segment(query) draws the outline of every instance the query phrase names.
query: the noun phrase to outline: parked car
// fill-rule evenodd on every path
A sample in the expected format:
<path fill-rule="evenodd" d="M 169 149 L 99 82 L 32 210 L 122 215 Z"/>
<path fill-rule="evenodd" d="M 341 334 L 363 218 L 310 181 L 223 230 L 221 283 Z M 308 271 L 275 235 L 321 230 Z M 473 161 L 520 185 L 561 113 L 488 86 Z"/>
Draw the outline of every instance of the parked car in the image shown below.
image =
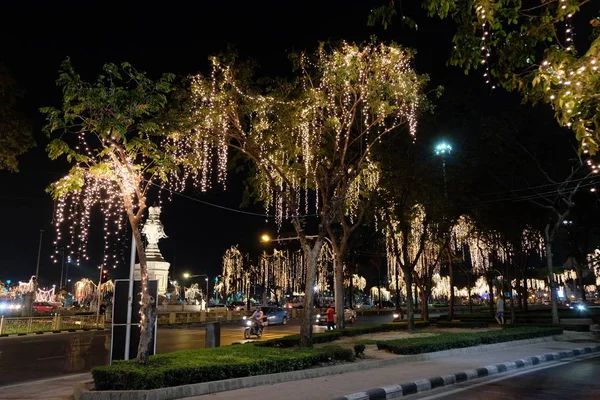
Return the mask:
<path fill-rule="evenodd" d="M 357 317 L 356 311 L 345 306 L 344 311 L 344 321 L 347 323 L 353 324 L 356 320 L 356 315 Z M 316 322 L 319 325 L 326 325 L 327 323 L 327 316 L 324 312 L 324 314 L 318 314 L 315 316 Z M 337 318 L 337 312 L 334 317 Z"/>
<path fill-rule="evenodd" d="M 57 306 L 49 303 L 47 302 L 34 302 L 32 308 L 33 306 L 34 311 L 38 313 L 47 313 L 56 310 Z"/>
<path fill-rule="evenodd" d="M 360 304 L 356 304 L 356 308 L 361 309 L 369 309 L 373 307 L 374 307 L 374 305 L 369 303 L 358 303 Z"/>
<path fill-rule="evenodd" d="M 286 325 L 290 318 L 289 312 L 285 310 L 280 307 L 270 306 L 266 306 L 261 308 L 263 314 L 267 319 L 267 324 L 270 325 L 279 324 Z"/>

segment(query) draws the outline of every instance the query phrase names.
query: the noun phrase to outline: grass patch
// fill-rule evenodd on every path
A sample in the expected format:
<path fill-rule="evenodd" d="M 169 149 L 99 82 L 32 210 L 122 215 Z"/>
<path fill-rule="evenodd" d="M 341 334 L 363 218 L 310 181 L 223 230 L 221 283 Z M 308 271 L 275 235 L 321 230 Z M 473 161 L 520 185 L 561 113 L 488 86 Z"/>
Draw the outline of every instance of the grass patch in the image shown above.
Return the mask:
<path fill-rule="evenodd" d="M 411 338 L 398 340 L 378 341 L 376 343 L 379 350 L 386 350 L 396 354 L 408 355 L 426 353 L 446 350 L 450 349 L 476 346 L 484 344 L 490 344 L 518 340 L 557 335 L 562 333 L 562 328 L 528 327 L 519 327 L 495 331 L 472 333 L 441 333 L 437 336 L 429 337 Z"/>
<path fill-rule="evenodd" d="M 151 356 L 147 366 L 139 366 L 135 360 L 125 361 L 115 361 L 112 366 L 94 367 L 92 373 L 96 390 L 144 390 L 258 375 L 268 374 L 306 369 L 335 361 L 354 361 L 354 351 L 334 346 L 307 349 L 303 348 L 286 349 L 270 348 L 260 348 L 252 344 L 209 349 L 189 350 Z"/>

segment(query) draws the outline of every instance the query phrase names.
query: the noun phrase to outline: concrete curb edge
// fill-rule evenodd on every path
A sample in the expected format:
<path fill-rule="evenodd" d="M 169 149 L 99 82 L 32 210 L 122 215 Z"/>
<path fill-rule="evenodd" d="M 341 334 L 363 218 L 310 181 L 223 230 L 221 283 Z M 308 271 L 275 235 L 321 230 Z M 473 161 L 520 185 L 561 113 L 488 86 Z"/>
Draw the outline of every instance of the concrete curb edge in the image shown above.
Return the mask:
<path fill-rule="evenodd" d="M 554 361 L 569 357 L 573 357 L 591 354 L 591 353 L 600 352 L 600 345 L 596 346 L 580 348 L 534 356 L 509 362 L 502 363 L 459 372 L 444 376 L 437 376 L 410 382 L 371 389 L 364 392 L 360 392 L 349 394 L 345 396 L 334 399 L 336 400 L 382 400 L 415 394 L 476 379 L 482 378 L 522 368 L 538 365 L 545 362 Z"/>
<path fill-rule="evenodd" d="M 8 334 L 4 334 L 0 335 L 0 338 L 13 337 L 18 337 L 38 335 L 45 334 L 69 333 L 83 332 L 96 331 L 104 331 L 111 330 L 108 328 L 79 328 L 77 329 L 65 329 L 57 331 L 43 331 L 26 333 Z"/>
<path fill-rule="evenodd" d="M 274 384 L 305 379 L 309 379 L 369 369 L 384 367 L 411 362 L 431 360 L 453 355 L 460 355 L 481 352 L 525 345 L 555 341 L 561 335 L 505 342 L 493 344 L 447 350 L 431 353 L 426 353 L 396 358 L 365 362 L 344 364 L 264 375 L 251 376 L 224 380 L 148 390 L 130 391 L 92 391 L 88 390 L 85 383 L 81 383 L 74 389 L 74 400 L 111 400 L 117 396 L 121 400 L 163 400 L 176 399 L 233 390 Z"/>

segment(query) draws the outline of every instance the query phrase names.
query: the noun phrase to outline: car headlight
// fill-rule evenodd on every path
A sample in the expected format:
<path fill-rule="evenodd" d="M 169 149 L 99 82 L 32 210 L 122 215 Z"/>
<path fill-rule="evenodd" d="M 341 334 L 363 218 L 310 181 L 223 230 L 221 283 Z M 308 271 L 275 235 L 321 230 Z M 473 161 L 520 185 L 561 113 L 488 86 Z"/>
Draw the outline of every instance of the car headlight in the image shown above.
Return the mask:
<path fill-rule="evenodd" d="M 399 318 L 399 314 L 395 314 L 397 313 L 393 314 L 394 319 Z"/>
<path fill-rule="evenodd" d="M 581 311 L 585 310 L 585 306 L 580 304 L 581 305 L 577 305 L 577 310 Z"/>
<path fill-rule="evenodd" d="M 321 316 L 319 315 L 321 314 L 317 314 L 316 317 L 318 319 L 320 319 Z"/>
<path fill-rule="evenodd" d="M 247 316 L 243 316 L 242 319 L 245 320 L 247 319 Z"/>
<path fill-rule="evenodd" d="M 249 319 L 246 323 L 247 326 L 251 326 L 252 324 L 252 323 Z"/>

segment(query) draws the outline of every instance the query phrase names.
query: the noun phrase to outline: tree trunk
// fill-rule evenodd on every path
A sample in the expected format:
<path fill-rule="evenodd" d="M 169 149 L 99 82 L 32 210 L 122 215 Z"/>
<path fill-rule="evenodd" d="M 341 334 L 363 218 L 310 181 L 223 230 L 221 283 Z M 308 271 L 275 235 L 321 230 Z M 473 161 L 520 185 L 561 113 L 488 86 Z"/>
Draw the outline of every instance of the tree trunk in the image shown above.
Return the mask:
<path fill-rule="evenodd" d="M 317 260 L 323 243 L 322 240 L 317 239 L 317 241 L 312 249 L 308 245 L 303 247 L 304 254 L 306 259 L 306 277 L 304 303 L 303 305 L 304 311 L 301 323 L 300 336 L 300 347 L 312 347 L 313 309 L 314 291 L 314 287 L 316 279 L 317 265 Z"/>
<path fill-rule="evenodd" d="M 579 264 L 576 260 L 576 270 L 577 280 L 579 284 L 580 288 L 581 301 L 585 303 L 586 298 L 585 294 L 585 290 L 583 282 L 583 276 L 581 264 Z"/>
<path fill-rule="evenodd" d="M 548 232 L 549 228 L 547 225 L 546 230 L 546 247 L 547 267 L 547 271 L 549 279 L 550 287 L 552 310 L 552 324 L 557 325 L 559 324 L 558 307 L 557 300 L 556 283 L 554 279 L 553 268 L 553 263 L 552 244 Z"/>
<path fill-rule="evenodd" d="M 413 282 L 412 281 L 412 271 L 404 269 L 404 280 L 406 285 L 407 295 L 407 312 L 408 330 L 411 331 L 414 329 L 414 308 L 412 286 Z"/>
<path fill-rule="evenodd" d="M 420 287 L 419 290 L 419 295 L 421 302 L 421 320 L 425 321 L 429 321 L 428 299 L 428 291 L 426 290 L 422 287 Z"/>
<path fill-rule="evenodd" d="M 515 279 L 516 283 L 515 290 L 517 294 L 517 308 L 520 310 L 522 310 L 522 299 L 523 297 L 522 292 L 522 288 L 520 279 L 515 275 Z"/>
<path fill-rule="evenodd" d="M 335 299 L 336 321 L 336 326 L 339 330 L 344 328 L 344 278 L 343 269 L 342 254 L 335 254 L 334 250 L 334 293 Z"/>
<path fill-rule="evenodd" d="M 396 299 L 396 310 L 399 314 L 401 317 L 402 315 L 400 300 L 399 278 L 399 267 L 397 263 L 396 262 L 395 269 L 395 279 Z"/>
<path fill-rule="evenodd" d="M 468 277 L 468 287 L 467 287 L 469 299 L 468 298 L 469 304 L 469 312 L 472 313 L 473 313 L 473 303 L 471 289 L 470 279 Z"/>
<path fill-rule="evenodd" d="M 526 272 L 524 272 L 523 287 L 523 294 L 524 292 L 523 299 L 523 308 L 524 312 L 528 312 L 528 290 L 527 277 Z M 525 271 L 527 268 L 527 266 L 525 266 Z"/>
<path fill-rule="evenodd" d="M 449 306 L 448 313 L 448 321 L 452 321 L 454 317 L 454 309 L 455 297 L 454 288 L 453 269 L 452 256 L 450 248 L 450 244 L 448 240 L 447 249 L 448 254 L 449 272 L 450 294 Z"/>
<path fill-rule="evenodd" d="M 138 363 L 144 365 L 148 363 L 149 351 L 149 347 L 151 342 L 156 314 L 156 310 L 154 306 L 154 299 L 148 294 L 148 274 L 146 257 L 141 235 L 138 228 L 138 222 L 129 220 L 135 238 L 136 248 L 140 266 L 141 284 L 140 315 L 141 313 L 140 330 L 140 339 L 138 347 L 137 360 Z"/>
<path fill-rule="evenodd" d="M 487 279 L 489 294 L 489 306 L 491 315 L 493 316 L 495 315 L 494 310 L 494 301 L 493 286 L 492 279 L 488 279 Z M 488 273 L 488 278 L 489 278 L 489 274 Z"/>

